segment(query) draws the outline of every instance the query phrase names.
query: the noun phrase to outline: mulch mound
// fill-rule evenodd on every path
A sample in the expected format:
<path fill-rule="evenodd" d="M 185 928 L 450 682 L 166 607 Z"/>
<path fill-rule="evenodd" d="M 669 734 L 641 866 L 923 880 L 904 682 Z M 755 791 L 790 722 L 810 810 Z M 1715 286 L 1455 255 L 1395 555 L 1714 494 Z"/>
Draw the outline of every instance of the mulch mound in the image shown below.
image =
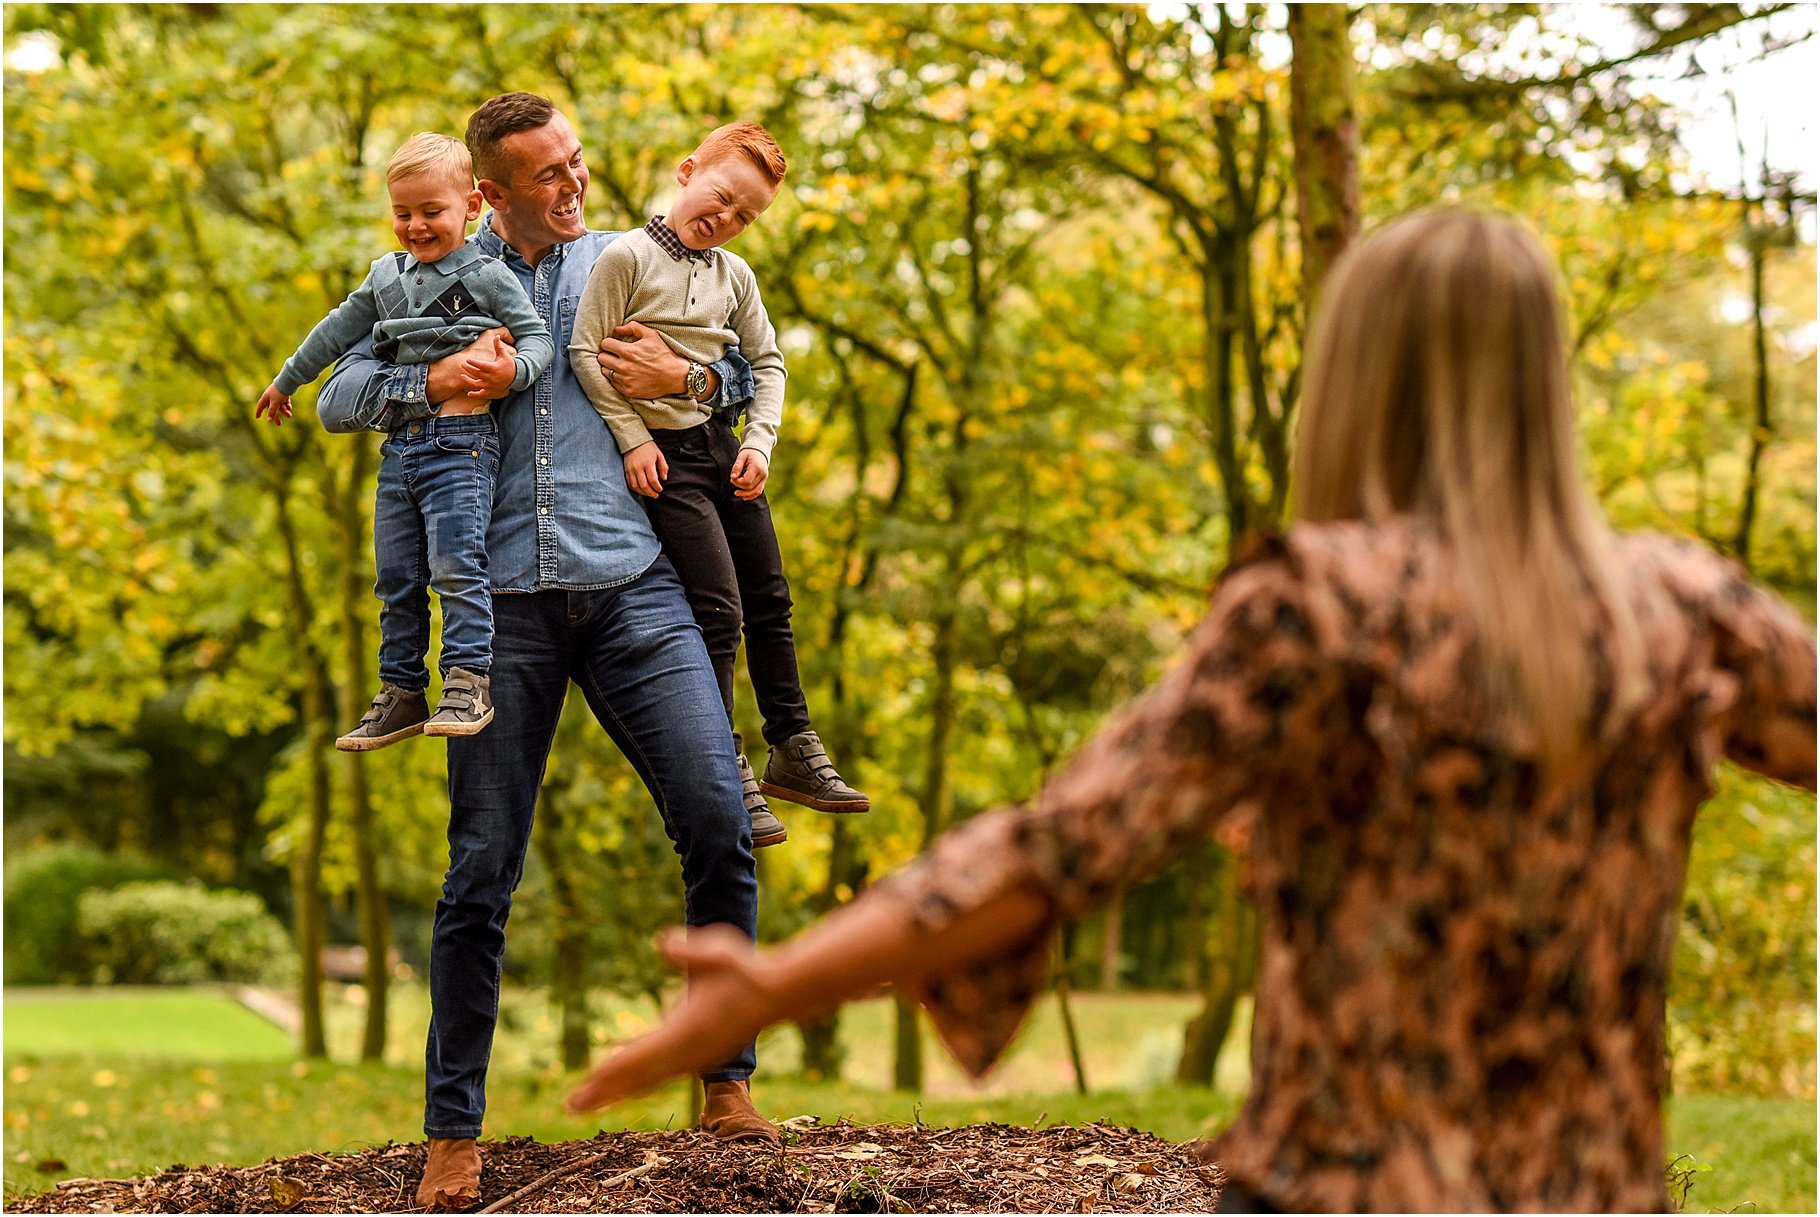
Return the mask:
<path fill-rule="evenodd" d="M 809 1116 L 787 1122 L 784 1150 L 724 1144 L 696 1131 L 603 1133 L 590 1140 L 545 1145 L 524 1136 L 483 1144 L 482 1210 L 522 1213 L 854 1212 L 858 1213 L 1213 1212 L 1224 1180 L 1218 1167 L 1200 1160 L 1194 1149 L 1131 1130 L 1099 1124 L 1034 1129 L 986 1124 L 944 1129 L 916 1126 L 839 1124 L 817 1128 Z M 48 1193 L 9 1201 L 13 1212 L 244 1213 L 412 1212 L 426 1147 L 414 1142 L 336 1156 L 309 1154 L 248 1167 L 180 1167 L 140 1180 L 69 1179 Z"/>

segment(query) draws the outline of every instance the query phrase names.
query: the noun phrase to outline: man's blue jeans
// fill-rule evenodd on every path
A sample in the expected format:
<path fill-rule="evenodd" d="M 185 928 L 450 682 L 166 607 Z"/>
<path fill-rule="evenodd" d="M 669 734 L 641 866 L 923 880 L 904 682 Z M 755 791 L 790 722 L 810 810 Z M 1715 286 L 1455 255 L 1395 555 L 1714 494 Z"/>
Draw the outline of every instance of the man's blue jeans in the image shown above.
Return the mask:
<path fill-rule="evenodd" d="M 630 583 L 597 591 L 500 594 L 495 597 L 496 636 L 491 690 L 498 715 L 486 731 L 449 740 L 450 864 L 435 915 L 430 963 L 432 1013 L 426 1055 L 426 1135 L 442 1138 L 479 1137 L 485 1104 L 485 1078 L 497 1016 L 505 926 L 530 839 L 535 802 L 568 686 L 578 684 L 592 712 L 649 788 L 682 863 L 687 924 L 729 923 L 753 938 L 756 928 L 758 883 L 729 728 L 701 636 L 671 564 L 663 557 Z M 710 1081 L 746 1079 L 756 1063 L 752 1044 L 704 1078 Z"/>
<path fill-rule="evenodd" d="M 379 665 L 383 682 L 418 692 L 429 685 L 425 659 L 431 627 L 427 590 L 435 589 L 442 605 L 443 629 L 439 666 L 444 675 L 454 666 L 485 675 L 493 665 L 493 611 L 487 571 L 486 538 L 500 458 L 497 422 L 490 413 L 422 419 L 399 428 L 382 445 L 374 521 L 376 594 L 382 602 Z"/>

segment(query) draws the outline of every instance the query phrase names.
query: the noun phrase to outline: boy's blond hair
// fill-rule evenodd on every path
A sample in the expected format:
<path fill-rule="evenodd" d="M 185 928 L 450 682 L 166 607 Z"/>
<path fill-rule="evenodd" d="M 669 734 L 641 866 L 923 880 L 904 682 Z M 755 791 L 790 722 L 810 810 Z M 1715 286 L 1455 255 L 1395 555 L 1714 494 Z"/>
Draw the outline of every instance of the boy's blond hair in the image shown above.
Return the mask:
<path fill-rule="evenodd" d="M 442 134 L 425 132 L 414 135 L 399 148 L 387 165 L 386 180 L 389 186 L 402 179 L 423 176 L 438 176 L 465 192 L 474 188 L 472 161 L 467 147 L 460 141 Z"/>
<path fill-rule="evenodd" d="M 733 155 L 744 155 L 763 173 L 774 188 L 781 183 L 787 170 L 786 160 L 774 138 L 759 124 L 748 122 L 736 122 L 718 127 L 704 138 L 692 155 L 698 166 Z"/>

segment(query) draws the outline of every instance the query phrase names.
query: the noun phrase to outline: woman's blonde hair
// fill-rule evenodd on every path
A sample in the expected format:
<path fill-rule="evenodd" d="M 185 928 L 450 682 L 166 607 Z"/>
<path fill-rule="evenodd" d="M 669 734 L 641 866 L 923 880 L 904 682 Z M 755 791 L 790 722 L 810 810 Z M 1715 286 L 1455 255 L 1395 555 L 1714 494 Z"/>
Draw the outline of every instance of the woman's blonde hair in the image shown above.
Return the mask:
<path fill-rule="evenodd" d="M 1407 512 L 1432 520 L 1446 539 L 1486 667 L 1494 711 L 1532 731 L 1545 769 L 1556 771 L 1619 714 L 1626 716 L 1641 694 L 1643 659 L 1630 604 L 1607 570 L 1608 532 L 1578 473 L 1567 351 L 1553 261 L 1537 239 L 1515 221 L 1470 211 L 1450 210 L 1412 215 L 1387 224 L 1348 252 L 1333 268 L 1310 333 L 1295 465 L 1295 510 L 1305 520 L 1379 519 Z M 1596 672 L 1586 593 L 1608 625 L 1610 673 Z M 1600 685 L 1609 679 L 1610 704 L 1600 706 Z"/>

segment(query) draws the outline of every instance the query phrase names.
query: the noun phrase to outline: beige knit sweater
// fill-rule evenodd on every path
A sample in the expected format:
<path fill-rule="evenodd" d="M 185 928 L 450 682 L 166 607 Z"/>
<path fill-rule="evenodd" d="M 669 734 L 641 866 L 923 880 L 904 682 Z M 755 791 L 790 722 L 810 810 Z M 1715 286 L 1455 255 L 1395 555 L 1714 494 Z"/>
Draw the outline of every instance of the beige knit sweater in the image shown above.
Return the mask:
<path fill-rule="evenodd" d="M 757 449 L 769 459 L 780 422 L 786 370 L 750 266 L 725 248 L 716 249 L 712 263 L 670 257 L 642 228 L 614 240 L 596 261 L 578 304 L 569 349 L 573 368 L 591 402 L 612 431 L 622 454 L 651 440 L 650 430 L 680 430 L 703 424 L 712 411 L 686 396 L 634 401 L 620 394 L 604 376 L 595 357 L 604 338 L 625 321 L 637 321 L 656 331 L 679 355 L 707 366 L 736 344 L 751 366 L 756 389 L 741 437 L 741 447 Z"/>

